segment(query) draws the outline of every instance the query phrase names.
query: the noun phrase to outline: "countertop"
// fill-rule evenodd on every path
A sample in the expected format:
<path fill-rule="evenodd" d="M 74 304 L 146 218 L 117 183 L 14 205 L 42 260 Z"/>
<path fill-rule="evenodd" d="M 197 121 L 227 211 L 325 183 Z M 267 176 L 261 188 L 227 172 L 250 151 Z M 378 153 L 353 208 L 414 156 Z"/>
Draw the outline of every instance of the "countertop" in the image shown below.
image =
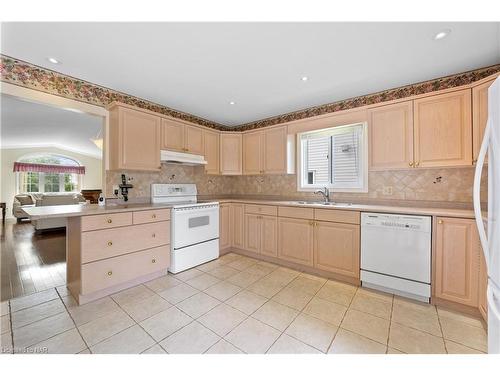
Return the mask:
<path fill-rule="evenodd" d="M 298 203 L 302 201 L 285 201 L 261 199 L 221 198 L 214 198 L 209 201 L 217 201 L 221 203 L 234 203 L 261 204 L 277 206 L 300 207 L 322 209 L 345 210 L 367 212 L 422 215 L 451 217 L 462 218 L 474 218 L 474 211 L 468 209 L 429 207 L 386 205 L 362 204 L 342 204 L 335 206 L 327 206 L 323 205 L 319 202 L 309 202 L 304 204 Z M 102 206 L 94 204 L 65 205 L 53 206 L 30 207 L 22 209 L 33 219 L 56 218 L 118 213 L 125 212 L 171 208 L 173 204 L 133 203 L 128 204 L 121 204 Z"/>

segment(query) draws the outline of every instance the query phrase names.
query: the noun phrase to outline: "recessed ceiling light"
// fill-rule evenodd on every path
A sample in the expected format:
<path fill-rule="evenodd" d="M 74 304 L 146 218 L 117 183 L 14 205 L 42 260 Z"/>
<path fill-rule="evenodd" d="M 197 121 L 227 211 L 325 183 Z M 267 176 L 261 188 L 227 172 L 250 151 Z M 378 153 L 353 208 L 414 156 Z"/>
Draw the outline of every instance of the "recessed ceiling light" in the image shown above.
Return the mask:
<path fill-rule="evenodd" d="M 234 101 L 230 101 L 229 103 L 230 105 L 234 105 L 237 103 Z"/>
<path fill-rule="evenodd" d="M 60 61 L 55 58 L 51 57 L 48 57 L 47 60 L 52 63 L 55 64 L 60 64 Z"/>
<path fill-rule="evenodd" d="M 451 32 L 451 30 L 449 29 L 445 29 L 440 31 L 434 36 L 434 40 L 439 40 L 444 38 L 450 34 Z"/>
<path fill-rule="evenodd" d="M 307 81 L 308 79 L 308 77 L 306 76 L 302 76 L 301 79 L 303 81 Z"/>

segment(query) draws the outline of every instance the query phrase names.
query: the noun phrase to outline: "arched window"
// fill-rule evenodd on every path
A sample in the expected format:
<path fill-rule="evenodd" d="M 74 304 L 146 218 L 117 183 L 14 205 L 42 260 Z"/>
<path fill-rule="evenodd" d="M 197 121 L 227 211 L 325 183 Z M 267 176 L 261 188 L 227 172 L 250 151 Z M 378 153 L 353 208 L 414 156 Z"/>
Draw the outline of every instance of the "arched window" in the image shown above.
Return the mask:
<path fill-rule="evenodd" d="M 81 184 L 81 177 L 85 170 L 78 161 L 66 156 L 54 154 L 41 153 L 26 155 L 20 158 L 14 165 L 14 170 L 18 175 L 18 193 L 46 193 L 69 192 L 76 192 L 80 190 Z"/>

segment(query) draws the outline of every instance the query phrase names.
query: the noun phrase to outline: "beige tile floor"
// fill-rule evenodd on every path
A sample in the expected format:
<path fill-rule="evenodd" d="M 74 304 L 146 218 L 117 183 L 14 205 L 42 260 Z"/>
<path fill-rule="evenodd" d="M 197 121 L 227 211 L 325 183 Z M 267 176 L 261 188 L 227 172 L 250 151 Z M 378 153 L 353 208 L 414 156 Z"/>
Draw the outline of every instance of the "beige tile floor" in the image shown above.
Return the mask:
<path fill-rule="evenodd" d="M 168 275 L 79 307 L 64 286 L 7 301 L 1 303 L 1 353 L 143 353 L 147 354 L 186 353 L 384 353 L 486 353 L 487 336 L 480 320 L 453 312 L 386 294 L 317 277 L 231 253 L 214 261 L 176 275 Z"/>

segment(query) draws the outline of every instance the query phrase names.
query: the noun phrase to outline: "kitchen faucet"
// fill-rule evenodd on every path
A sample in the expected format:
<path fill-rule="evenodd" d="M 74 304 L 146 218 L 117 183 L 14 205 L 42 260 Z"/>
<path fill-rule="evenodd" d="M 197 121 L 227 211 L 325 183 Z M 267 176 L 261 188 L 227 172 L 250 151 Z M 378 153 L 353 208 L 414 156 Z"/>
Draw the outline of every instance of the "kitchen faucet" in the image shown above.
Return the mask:
<path fill-rule="evenodd" d="M 324 187 L 323 190 L 318 190 L 313 193 L 316 194 L 320 194 L 324 197 L 325 203 L 328 203 L 330 200 L 330 193 L 328 188 L 326 187 Z"/>

